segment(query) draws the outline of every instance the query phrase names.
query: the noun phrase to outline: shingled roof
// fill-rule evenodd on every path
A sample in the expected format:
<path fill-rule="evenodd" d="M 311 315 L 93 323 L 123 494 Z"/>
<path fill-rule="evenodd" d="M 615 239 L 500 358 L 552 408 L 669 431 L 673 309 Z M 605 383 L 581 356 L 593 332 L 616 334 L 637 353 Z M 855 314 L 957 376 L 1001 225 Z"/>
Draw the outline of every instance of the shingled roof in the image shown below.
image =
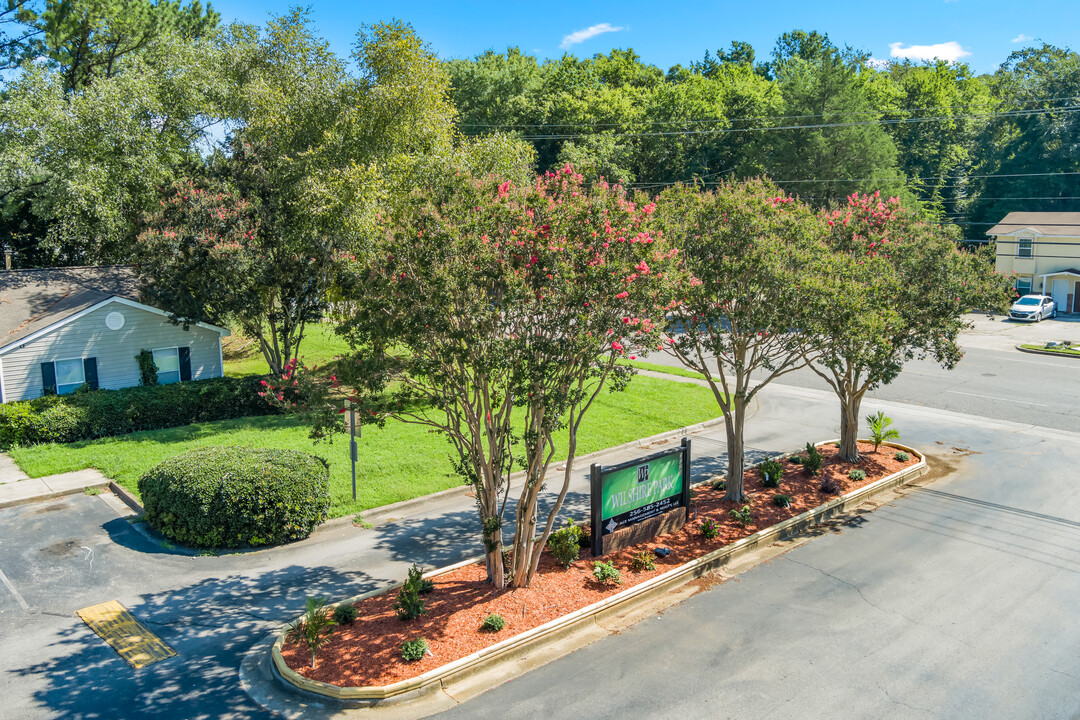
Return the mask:
<path fill-rule="evenodd" d="M 986 231 L 986 234 L 994 236 L 1008 234 L 1029 229 L 1036 230 L 1043 235 L 1080 237 L 1080 212 L 1011 212 L 998 224 Z"/>
<path fill-rule="evenodd" d="M 0 349 L 111 297 L 118 297 L 139 301 L 138 284 L 133 267 L 116 265 L 0 271 Z"/>

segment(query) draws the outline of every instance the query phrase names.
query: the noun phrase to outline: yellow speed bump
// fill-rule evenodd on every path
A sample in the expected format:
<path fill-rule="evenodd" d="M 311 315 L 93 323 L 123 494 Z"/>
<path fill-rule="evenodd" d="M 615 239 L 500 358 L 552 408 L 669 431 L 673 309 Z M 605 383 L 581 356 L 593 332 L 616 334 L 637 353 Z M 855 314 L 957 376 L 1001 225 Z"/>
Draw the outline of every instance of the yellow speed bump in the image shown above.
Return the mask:
<path fill-rule="evenodd" d="M 133 617 L 123 605 L 115 601 L 110 601 L 78 610 L 76 613 L 88 626 L 135 668 L 140 668 L 176 655 L 175 651 Z"/>

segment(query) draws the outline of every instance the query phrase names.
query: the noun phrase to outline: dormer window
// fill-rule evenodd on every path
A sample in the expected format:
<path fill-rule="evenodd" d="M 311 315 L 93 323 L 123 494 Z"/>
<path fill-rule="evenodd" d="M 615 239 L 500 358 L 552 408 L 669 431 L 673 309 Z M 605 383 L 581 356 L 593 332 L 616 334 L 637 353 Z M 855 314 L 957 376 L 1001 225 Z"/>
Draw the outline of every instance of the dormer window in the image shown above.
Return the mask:
<path fill-rule="evenodd" d="M 1030 238 L 1021 238 L 1018 240 L 1017 257 L 1020 258 L 1029 258 L 1033 257 L 1033 240 Z"/>

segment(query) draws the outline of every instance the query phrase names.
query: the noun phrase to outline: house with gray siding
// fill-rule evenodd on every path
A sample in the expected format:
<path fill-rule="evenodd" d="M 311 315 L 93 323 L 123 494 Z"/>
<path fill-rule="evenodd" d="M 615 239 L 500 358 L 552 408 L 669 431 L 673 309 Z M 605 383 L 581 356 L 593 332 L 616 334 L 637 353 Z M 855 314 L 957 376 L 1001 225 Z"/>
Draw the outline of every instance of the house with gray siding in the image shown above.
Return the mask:
<path fill-rule="evenodd" d="M 223 374 L 221 339 L 229 330 L 203 323 L 173 324 L 168 312 L 139 302 L 138 284 L 132 268 L 125 266 L 82 267 L 0 271 L 0 402 L 37 398 L 44 394 L 67 394 L 87 384 L 91 389 L 117 389 L 139 384 L 141 375 L 137 357 L 143 349 L 152 352 L 160 384 L 217 377 Z"/>

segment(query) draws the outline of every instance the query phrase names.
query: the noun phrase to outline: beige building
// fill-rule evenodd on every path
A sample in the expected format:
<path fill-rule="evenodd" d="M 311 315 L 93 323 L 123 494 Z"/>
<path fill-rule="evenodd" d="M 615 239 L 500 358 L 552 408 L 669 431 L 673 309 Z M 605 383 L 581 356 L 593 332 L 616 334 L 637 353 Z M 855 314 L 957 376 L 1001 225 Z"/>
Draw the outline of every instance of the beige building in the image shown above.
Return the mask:
<path fill-rule="evenodd" d="M 1080 212 L 1012 212 L 986 233 L 996 239 L 996 271 L 1015 275 L 1017 292 L 1021 295 L 1032 293 L 1040 293 L 1052 296 L 1059 312 L 1080 312 Z"/>

